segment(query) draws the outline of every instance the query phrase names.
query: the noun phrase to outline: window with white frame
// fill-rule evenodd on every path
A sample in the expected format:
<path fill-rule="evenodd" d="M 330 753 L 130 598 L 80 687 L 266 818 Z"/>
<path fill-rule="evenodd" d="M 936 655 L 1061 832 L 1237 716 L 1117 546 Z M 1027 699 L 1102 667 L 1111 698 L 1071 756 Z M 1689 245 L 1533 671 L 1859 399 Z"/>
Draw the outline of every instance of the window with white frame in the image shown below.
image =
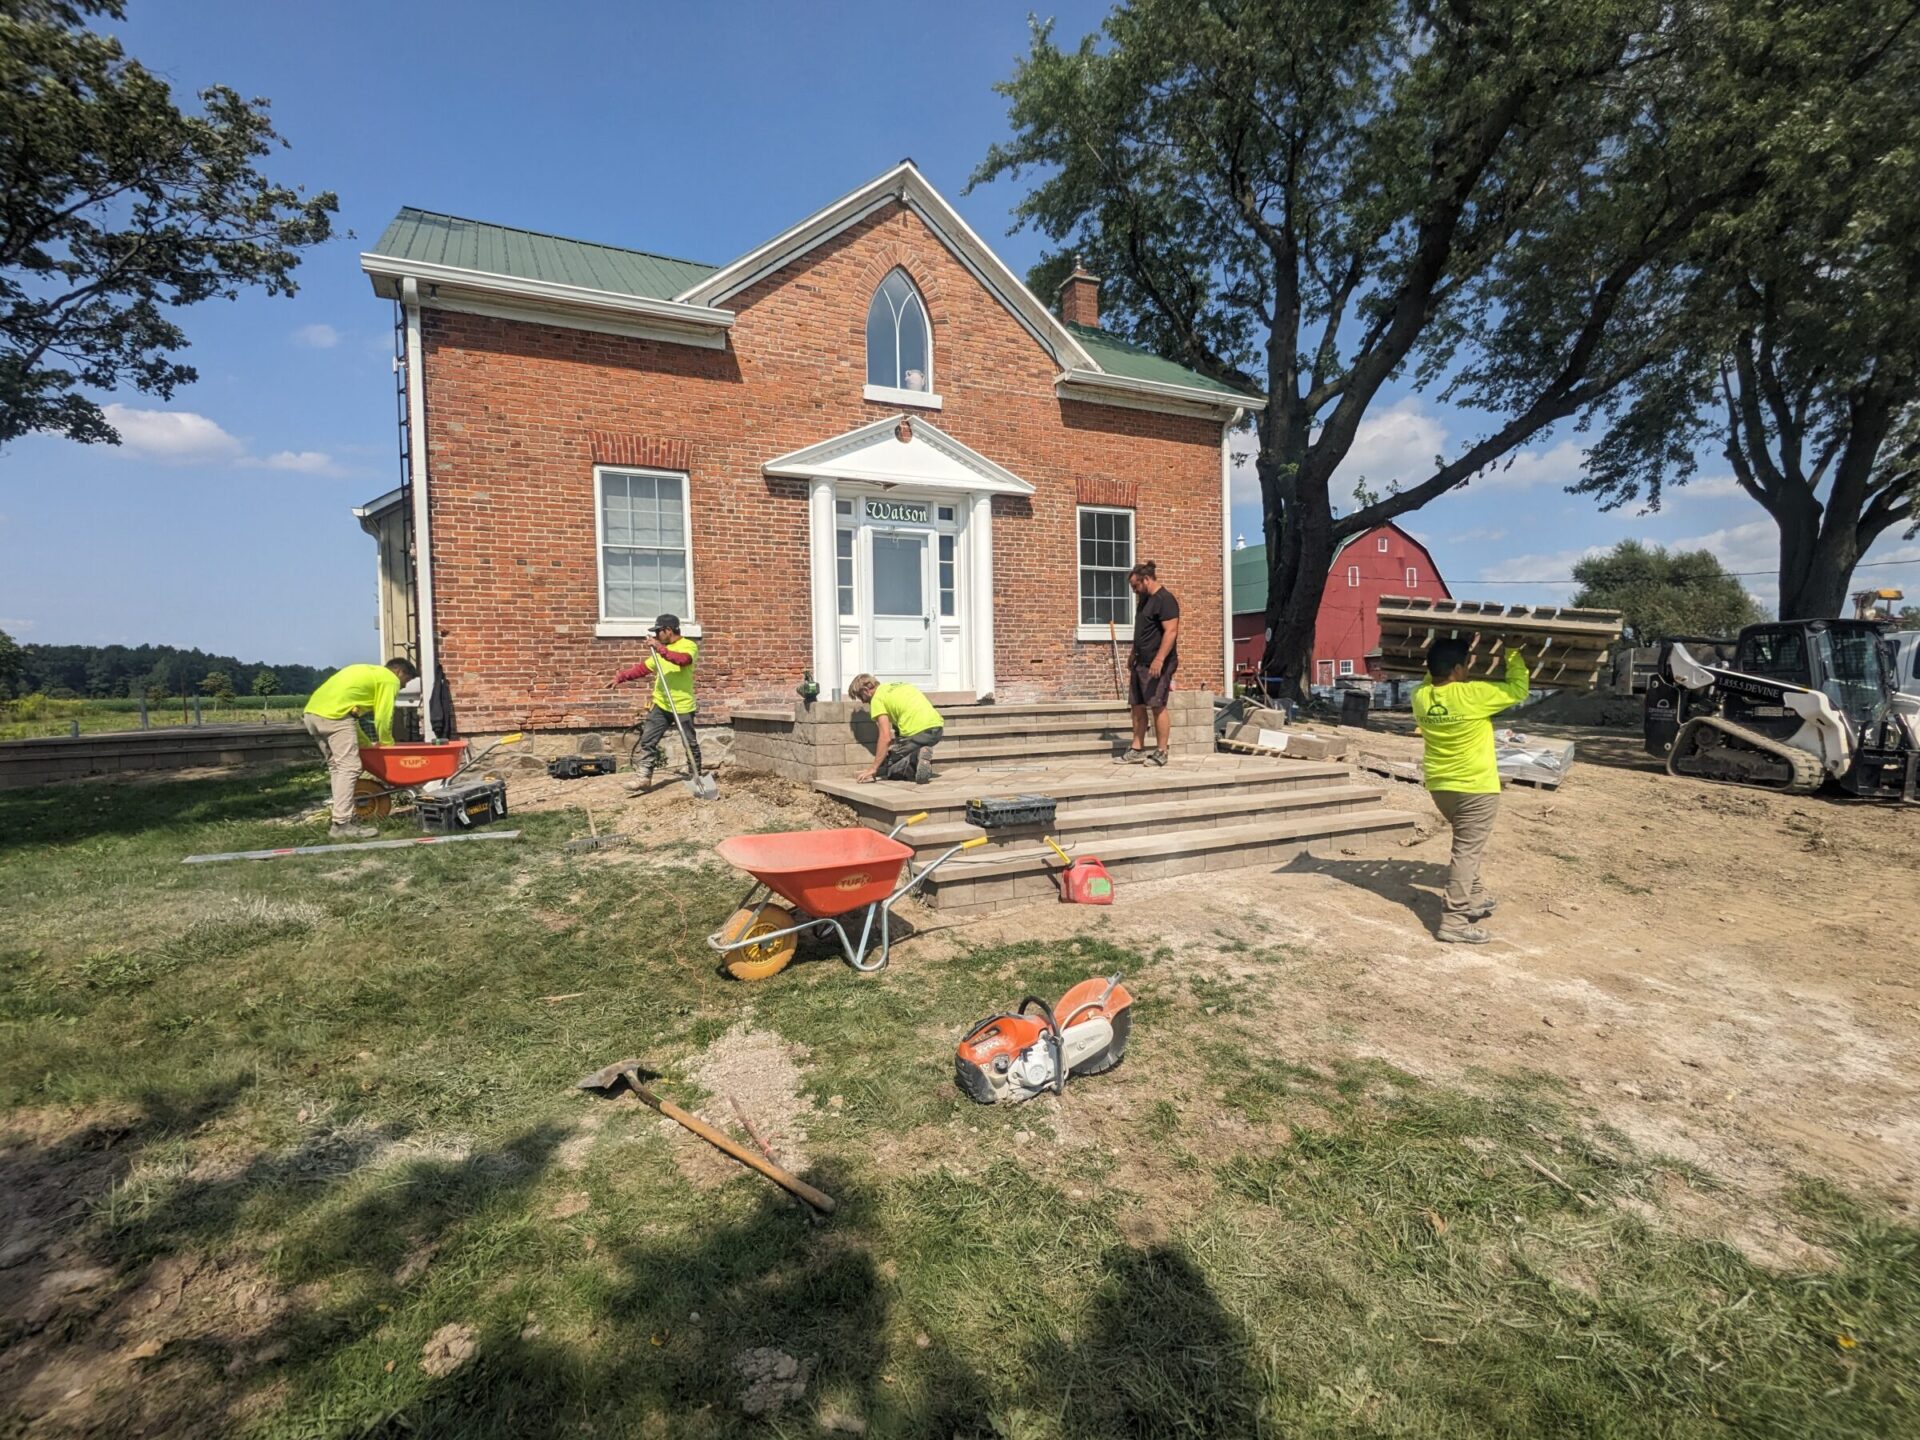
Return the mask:
<path fill-rule="evenodd" d="M 1413 567 L 1408 567 L 1405 571 L 1405 586 L 1410 589 L 1417 587 L 1418 583 L 1418 575 L 1417 568 Z"/>
<path fill-rule="evenodd" d="M 1360 571 L 1358 566 L 1349 566 L 1347 572 L 1347 583 L 1350 588 L 1358 588 L 1360 581 Z"/>
<path fill-rule="evenodd" d="M 922 299 L 904 272 L 896 268 L 884 278 L 871 301 L 867 321 L 867 385 L 889 389 L 923 392 L 932 390 L 930 335 L 927 313 Z"/>
<path fill-rule="evenodd" d="M 855 532 L 848 528 L 838 528 L 836 532 L 836 570 L 837 612 L 840 617 L 852 617 L 855 613 L 854 547 Z"/>
<path fill-rule="evenodd" d="M 1342 676 L 1352 676 L 1355 672 L 1355 663 L 1351 660 L 1347 659 L 1339 660 L 1339 674 Z"/>
<path fill-rule="evenodd" d="M 676 614 L 688 625 L 693 618 L 687 476 L 680 473 L 596 467 L 602 621 L 650 621 L 661 613 Z"/>
<path fill-rule="evenodd" d="M 1089 506 L 1078 508 L 1080 626 L 1132 626 L 1133 607 L 1128 575 L 1134 564 L 1134 515 L 1132 510 Z"/>
<path fill-rule="evenodd" d="M 939 613 L 944 618 L 953 618 L 956 613 L 956 535 L 942 532 L 938 537 L 938 589 Z"/>
<path fill-rule="evenodd" d="M 1387 553 L 1389 546 L 1389 538 L 1384 534 L 1377 537 L 1376 546 L 1378 553 Z"/>

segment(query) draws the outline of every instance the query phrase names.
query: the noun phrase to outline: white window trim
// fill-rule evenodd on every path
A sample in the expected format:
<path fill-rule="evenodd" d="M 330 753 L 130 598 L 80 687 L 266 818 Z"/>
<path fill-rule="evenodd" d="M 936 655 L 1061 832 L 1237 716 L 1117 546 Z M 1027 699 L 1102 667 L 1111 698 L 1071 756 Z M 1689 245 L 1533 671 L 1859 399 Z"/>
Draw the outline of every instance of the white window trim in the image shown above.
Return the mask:
<path fill-rule="evenodd" d="M 1409 566 L 1404 570 L 1404 583 L 1409 588 L 1417 588 L 1419 582 L 1417 568 Z"/>
<path fill-rule="evenodd" d="M 1378 553 L 1386 553 L 1389 548 L 1389 538 L 1385 535 L 1377 536 L 1377 543 L 1376 548 Z"/>
<path fill-rule="evenodd" d="M 1137 513 L 1130 507 L 1095 505 L 1076 505 L 1074 548 L 1076 586 L 1075 591 L 1076 641 L 1108 640 L 1111 634 L 1121 639 L 1132 640 L 1134 627 L 1131 621 L 1124 623 L 1114 622 L 1110 631 L 1108 624 L 1088 624 L 1079 622 L 1083 597 L 1080 591 L 1081 565 L 1078 558 L 1081 535 L 1080 524 L 1082 514 L 1092 512 L 1128 515 L 1130 522 L 1130 553 L 1137 564 Z"/>
<path fill-rule="evenodd" d="M 928 389 L 924 391 L 912 391 L 899 387 L 866 385 L 864 389 L 865 399 L 885 398 L 891 403 L 921 404 L 924 408 L 940 408 L 940 397 L 932 391 L 935 375 L 932 316 L 921 288 L 903 266 L 895 265 L 882 279 L 874 294 L 896 273 L 902 277 L 920 308 L 926 344 L 925 376 Z M 903 371 L 905 367 L 898 364 L 899 320 L 894 316 L 895 334 L 896 369 Z M 866 358 L 870 371 L 871 355 L 869 338 Z M 903 402 L 896 400 L 900 396 L 919 397 Z M 870 314 L 874 297 L 870 297 L 868 310 Z M 932 405 L 926 405 L 926 397 L 931 397 Z"/>
<path fill-rule="evenodd" d="M 937 410 L 943 409 L 943 398 L 935 393 L 868 384 L 863 387 L 863 399 L 888 405 Z"/>
<path fill-rule="evenodd" d="M 1349 588 L 1358 588 L 1360 584 L 1360 571 L 1358 566 L 1349 566 L 1347 572 L 1347 583 Z"/>
<path fill-rule="evenodd" d="M 604 542 L 604 476 L 609 473 L 679 479 L 683 487 L 683 545 L 687 563 L 687 613 L 683 615 L 681 633 L 697 640 L 703 636 L 697 617 L 693 550 L 691 540 L 692 494 L 688 472 L 639 466 L 595 465 L 593 469 L 595 535 L 597 638 L 631 638 L 651 634 L 651 617 L 611 618 L 605 614 Z"/>
<path fill-rule="evenodd" d="M 1354 660 L 1343 659 L 1338 662 L 1338 674 L 1342 677 L 1351 677 L 1356 673 Z"/>

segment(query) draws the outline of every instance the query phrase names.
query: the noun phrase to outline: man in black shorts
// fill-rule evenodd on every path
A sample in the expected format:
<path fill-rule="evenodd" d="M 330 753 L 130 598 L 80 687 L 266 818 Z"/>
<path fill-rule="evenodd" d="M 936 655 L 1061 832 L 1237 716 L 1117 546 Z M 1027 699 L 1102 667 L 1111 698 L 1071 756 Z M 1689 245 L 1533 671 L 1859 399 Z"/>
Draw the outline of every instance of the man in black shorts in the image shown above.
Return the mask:
<path fill-rule="evenodd" d="M 1170 726 L 1167 704 L 1177 666 L 1177 640 L 1180 608 L 1172 592 L 1157 580 L 1154 561 L 1136 565 L 1129 574 L 1129 584 L 1137 600 L 1129 674 L 1129 697 L 1132 713 L 1133 735 L 1131 747 L 1117 759 L 1122 763 L 1167 764 Z M 1149 713 L 1152 719 L 1156 744 L 1151 753 L 1145 748 Z"/>

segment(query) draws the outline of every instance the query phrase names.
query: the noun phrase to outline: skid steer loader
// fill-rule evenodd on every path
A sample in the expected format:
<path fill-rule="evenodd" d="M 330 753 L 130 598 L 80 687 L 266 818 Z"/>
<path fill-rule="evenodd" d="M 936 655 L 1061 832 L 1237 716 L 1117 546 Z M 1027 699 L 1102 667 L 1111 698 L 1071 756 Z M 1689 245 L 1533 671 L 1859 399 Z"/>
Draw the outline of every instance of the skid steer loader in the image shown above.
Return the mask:
<path fill-rule="evenodd" d="M 1669 774 L 1807 795 L 1828 782 L 1857 797 L 1920 800 L 1920 721 L 1897 702 L 1893 651 L 1879 624 L 1838 619 L 1758 624 L 1743 629 L 1735 643 L 1675 640 L 1663 644 L 1659 674 L 1648 692 L 1643 724 L 1648 752 L 1665 756 Z"/>

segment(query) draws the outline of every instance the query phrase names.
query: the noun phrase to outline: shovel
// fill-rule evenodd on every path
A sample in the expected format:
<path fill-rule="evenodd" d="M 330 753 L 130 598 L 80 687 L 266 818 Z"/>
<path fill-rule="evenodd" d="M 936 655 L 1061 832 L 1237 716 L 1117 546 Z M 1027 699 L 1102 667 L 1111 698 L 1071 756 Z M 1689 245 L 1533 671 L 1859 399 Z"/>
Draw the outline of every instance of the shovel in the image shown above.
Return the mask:
<path fill-rule="evenodd" d="M 709 801 L 718 800 L 718 785 L 712 777 L 701 773 L 694 758 L 695 753 L 684 713 L 673 707 L 673 714 L 690 770 L 686 782 L 689 789 L 696 798 Z"/>
<path fill-rule="evenodd" d="M 615 1062 L 577 1082 L 577 1088 L 615 1097 L 623 1085 L 654 1110 L 677 1123 L 741 1163 L 761 1173 L 824 1214 L 832 1214 L 838 1206 L 833 1198 L 805 1183 L 770 1160 L 752 1152 L 673 1103 L 661 1099 L 642 1085 L 642 1078 L 652 1078 L 659 1073 L 649 1069 L 639 1059 L 628 1059 Z"/>

